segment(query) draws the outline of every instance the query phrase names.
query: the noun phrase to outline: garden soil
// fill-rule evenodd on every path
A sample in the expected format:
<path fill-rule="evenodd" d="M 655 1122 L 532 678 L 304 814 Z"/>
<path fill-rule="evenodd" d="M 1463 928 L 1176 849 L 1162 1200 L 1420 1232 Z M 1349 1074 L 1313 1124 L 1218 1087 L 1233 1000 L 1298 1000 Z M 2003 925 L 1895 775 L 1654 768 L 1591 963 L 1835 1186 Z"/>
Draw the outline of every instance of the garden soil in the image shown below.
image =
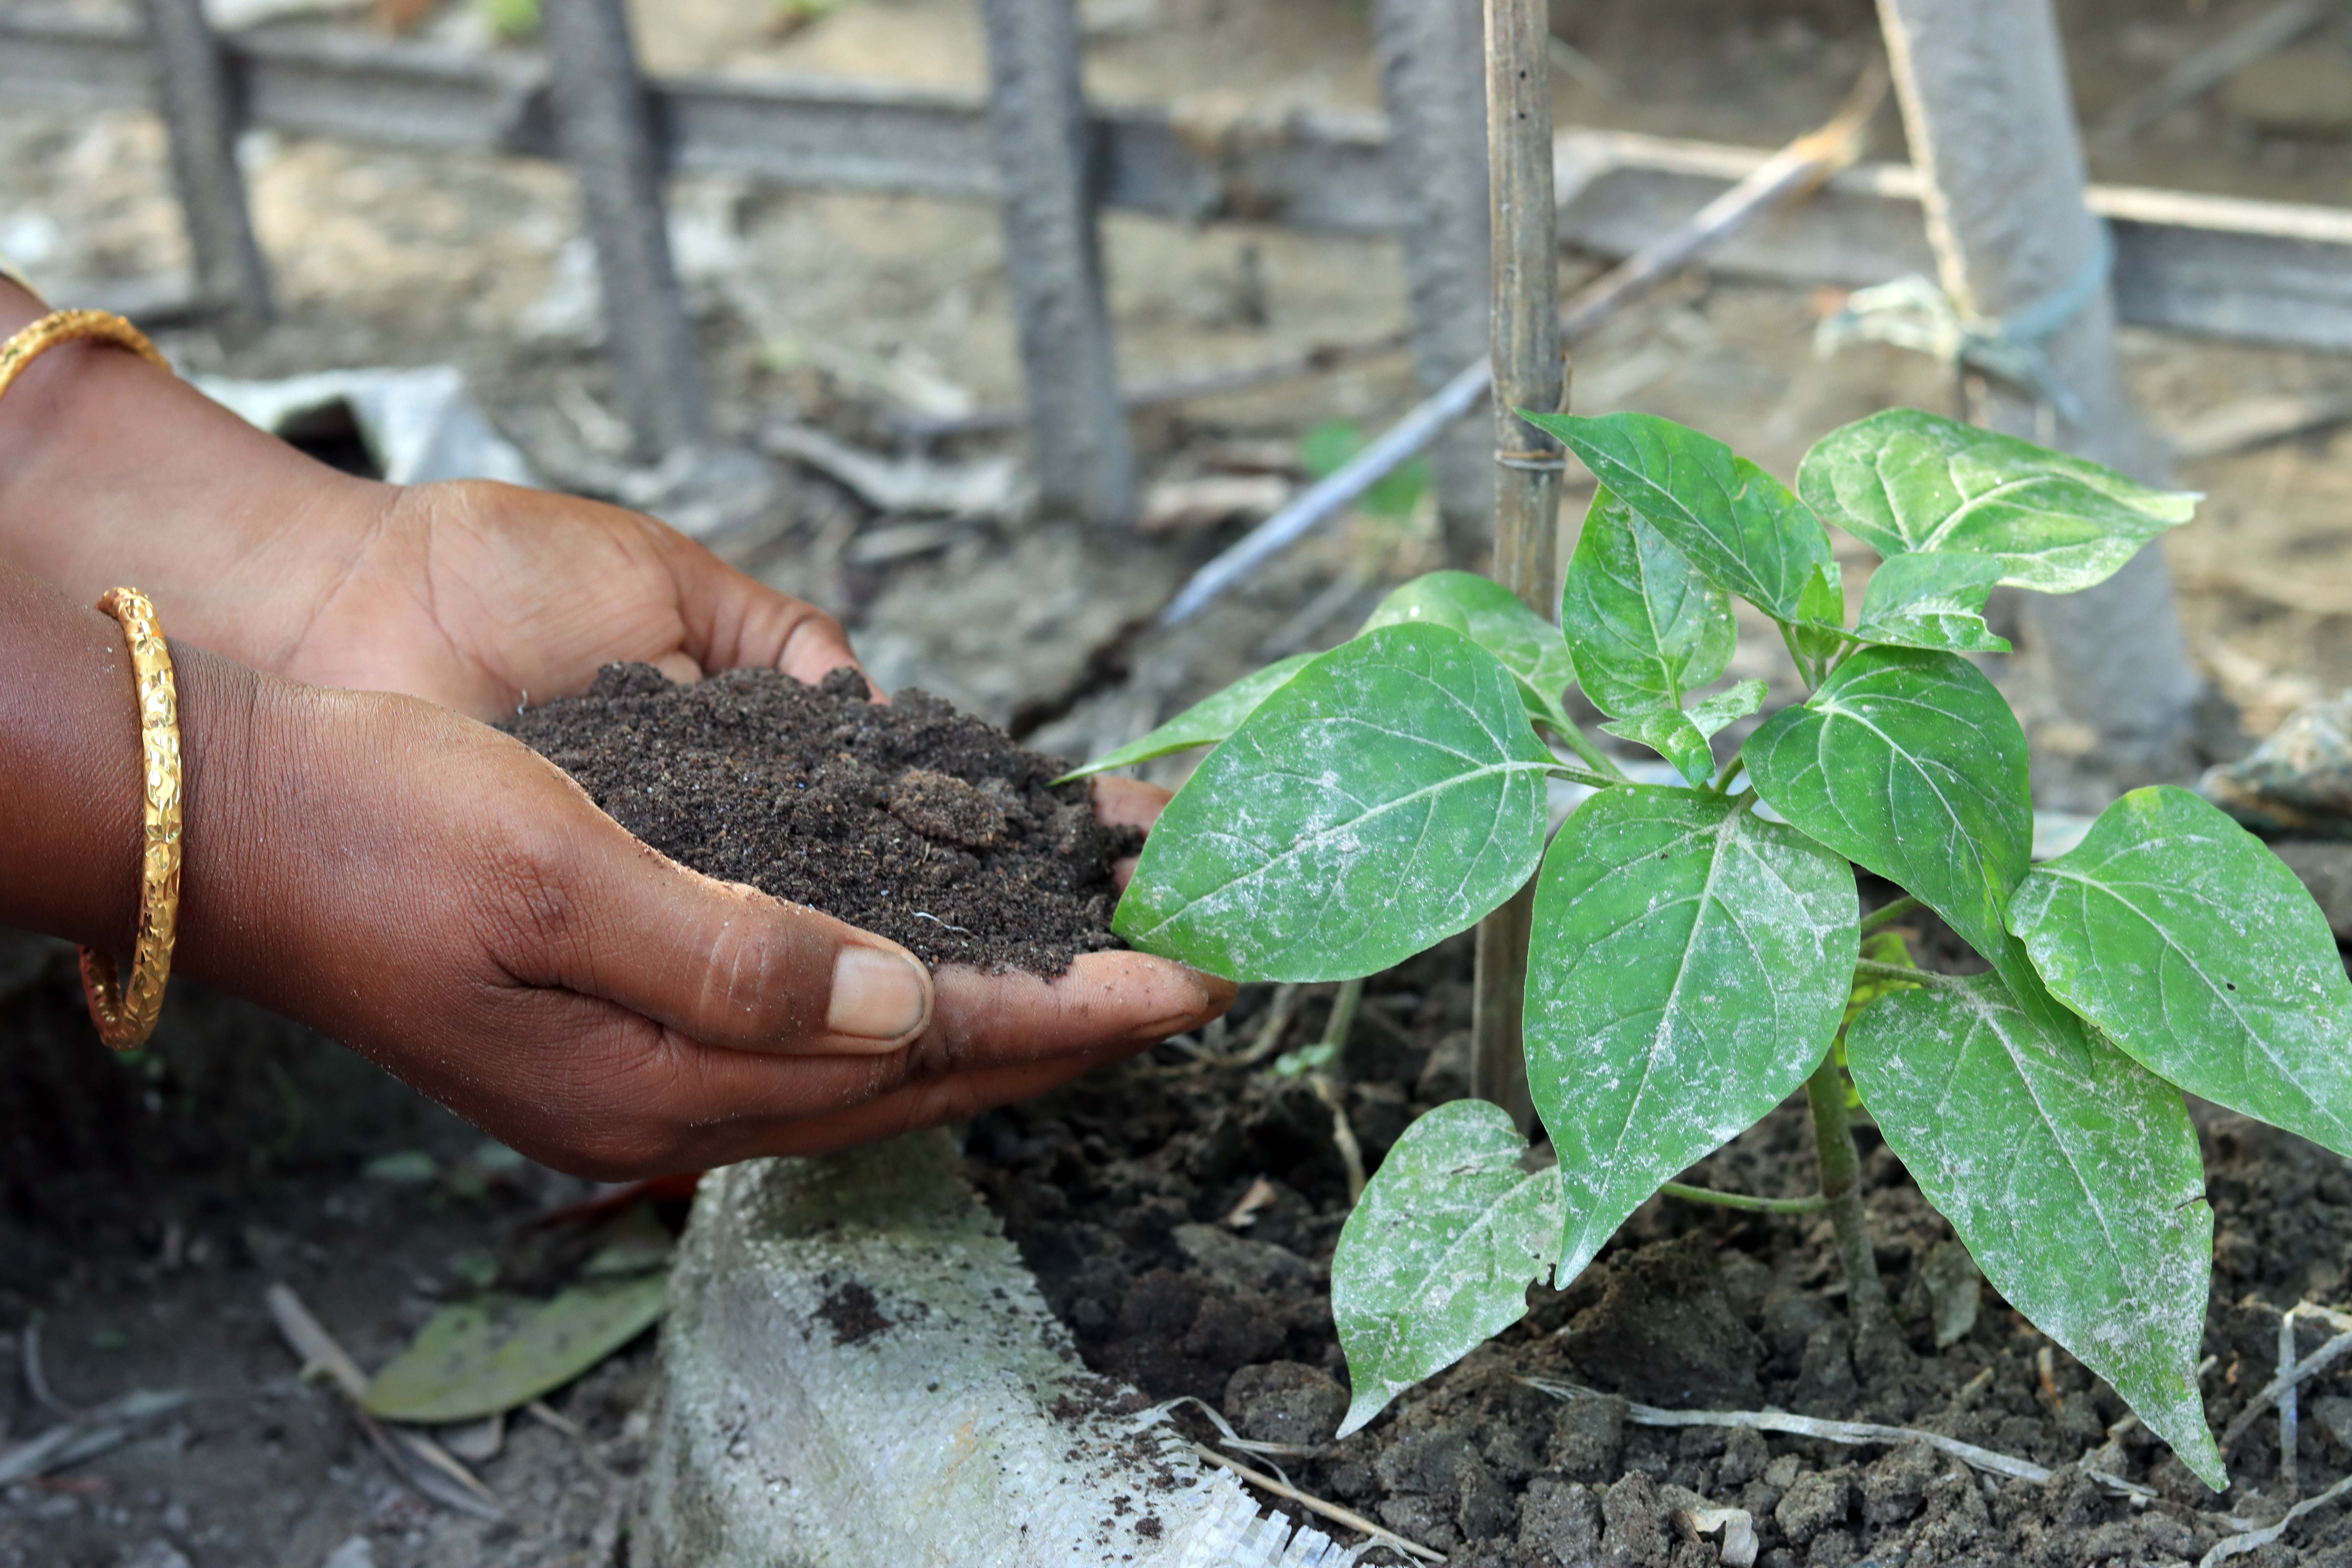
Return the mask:
<path fill-rule="evenodd" d="M 901 943 L 926 962 L 1058 975 L 1078 953 L 1124 946 L 1110 931 L 1115 863 L 1140 848 L 1140 831 L 1098 824 L 1087 783 L 1054 784 L 1072 763 L 1020 749 L 1002 731 L 914 689 L 887 704 L 872 703 L 865 678 L 845 667 L 811 687 L 772 669 L 740 669 L 689 684 L 674 683 L 648 664 L 606 667 L 587 693 L 523 710 L 505 726 L 577 780 L 602 808 L 647 844 L 696 870 L 822 910 Z"/>
<path fill-rule="evenodd" d="M 1306 1492 L 1357 1510 L 1470 1568 L 1696 1568 L 1717 1562 L 1719 1536 L 1697 1540 L 1681 1517 L 1703 1505 L 1748 1510 L 1767 1568 L 2193 1563 L 2229 1531 L 2218 1513 L 2265 1523 L 2284 1510 L 2275 1420 L 2259 1422 L 2230 1455 L 2232 1491 L 2216 1498 L 2132 1419 L 2121 1400 L 1984 1286 L 1865 1117 L 1858 1131 L 1875 1257 L 1899 1327 L 1879 1342 L 1854 1342 L 1826 1219 L 1752 1214 L 1654 1197 L 1567 1289 L 1532 1289 L 1528 1318 L 1341 1443 L 1329 1442 L 1349 1399 L 1328 1304 L 1329 1259 L 1350 1204 L 1329 1106 L 1262 1053 L 1318 1040 L 1328 1004 L 1308 1000 L 1276 1037 L 1264 1037 L 1272 988 L 1249 987 L 1223 1030 L 977 1121 L 967 1142 L 972 1169 L 1093 1368 L 1159 1401 L 1188 1395 L 1217 1408 L 1243 1436 L 1305 1449 L 1273 1460 Z M 2352 1178 L 2343 1159 L 2244 1119 L 2197 1105 L 2217 1233 L 2204 1390 L 2217 1432 L 2275 1370 L 2281 1308 L 2305 1299 L 2341 1301 L 2352 1248 Z M 1470 994 L 1465 939 L 1371 980 L 1344 1056 L 1347 1117 L 1370 1163 L 1419 1113 L 1465 1093 Z M 1628 1420 L 1628 1402 L 1675 1408 L 1764 1409 L 1927 1428 L 2050 1468 L 2046 1484 L 1986 1478 L 1921 1445 L 1856 1447 L 1715 1426 L 1654 1428 Z M 1816 1179 L 1802 1094 L 1682 1178 L 1759 1196 L 1800 1196 Z M 2352 1374 L 2305 1385 L 2298 1456 L 2304 1498 L 2352 1470 Z M 2250 1562 L 2352 1565 L 2352 1516 L 2323 1509 Z M 1936 1297 L 1976 1301 L 1973 1327 L 1938 1350 Z M 2138 1504 L 2105 1494 L 2085 1468 L 2151 1486 L 2158 1500 Z M 1959 944 L 1927 917 L 1924 960 L 1954 970 Z M 1570 1402 L 1530 1385 L 1528 1377 L 1592 1391 Z M 1196 1437 L 1214 1441 L 1213 1427 L 1179 1414 Z M 2304 1321 L 2303 1354 L 2326 1331 Z"/>
<path fill-rule="evenodd" d="M 653 1373 L 643 1346 L 555 1401 L 587 1440 L 526 1424 L 479 1469 L 508 1509 L 497 1524 L 433 1509 L 393 1480 L 322 1389 L 300 1383 L 260 1303 L 269 1281 L 289 1280 L 366 1367 L 394 1354 L 512 1225 L 585 1186 L 483 1149 L 478 1134 L 307 1030 L 178 983 L 153 1047 L 126 1062 L 94 1047 L 66 949 L 0 937 L 0 1352 L 36 1317 L 55 1391 L 85 1405 L 136 1386 L 194 1388 L 198 1403 L 129 1447 L 0 1498 L 0 1568 L 600 1568 L 630 1560 L 622 1521 Z M 1640 1369 L 1654 1362 L 1706 1397 L 1904 1415 L 2059 1464 L 2101 1445 L 2116 1407 L 2060 1354 L 2045 1395 L 2033 1336 L 1990 1297 L 1970 1336 L 1939 1354 L 1921 1342 L 1922 1280 L 1948 1235 L 1879 1148 L 1869 1189 L 1886 1279 L 1910 1315 L 1905 1361 L 1843 1342 L 1829 1246 L 1808 1223 L 1649 1205 L 1581 1282 L 1328 1460 L 1283 1463 L 1300 1482 L 1459 1541 L 1460 1561 L 1599 1540 L 1623 1563 L 1703 1560 L 1661 1517 L 1671 1487 L 1757 1506 L 1774 1560 L 2193 1563 L 2210 1531 L 2184 1478 L 2128 1431 L 2113 1467 L 2175 1489 L 2153 1510 L 1972 1481 L 1882 1452 L 1664 1434 L 1535 1402 L 1509 1373 L 1529 1367 L 1668 1398 Z M 1187 626 L 1143 630 L 1179 581 L 1246 520 L 1150 540 L 1024 521 L 907 521 L 788 465 L 772 504 L 730 519 L 712 542 L 743 570 L 839 616 L 886 687 L 920 686 L 1050 752 L 1097 755 L 1271 657 L 1335 641 L 1393 580 L 1433 563 L 1412 531 L 1356 521 L 1301 545 Z M 1301 1083 L 1171 1049 L 972 1131 L 1018 1230 L 1097 1363 L 1223 1402 L 1242 1368 L 1241 1424 L 1307 1441 L 1328 1427 L 1334 1370 L 1320 1276 L 1344 1202 L 1328 1117 Z M 263 377 L 353 364 L 458 363 L 490 416 L 558 485 L 646 505 L 592 318 L 559 311 L 577 184 L 561 166 L 261 134 L 239 146 L 283 319 L 250 342 L 168 329 L 164 346 L 191 369 Z M 901 450 L 875 365 L 950 401 L 1017 405 L 1018 362 L 996 210 L 987 203 L 766 188 L 726 175 L 682 174 L 669 187 L 719 433 L 738 441 L 784 417 L 882 453 Z M 2205 506 L 2166 541 L 2193 651 L 2258 733 L 2352 679 L 2352 429 L 2182 464 Z M 1706 427 L 1784 476 L 1819 432 L 1890 405 L 1946 407 L 1950 380 L 1933 362 L 1877 344 L 1817 360 L 1811 329 L 1836 297 L 1691 272 L 1577 347 L 1580 405 L 1639 407 Z M 1558 73 L 1558 120 L 1770 147 L 1826 117 L 1877 45 L 1868 0 L 1679 0 L 1558 9 L 1566 39 L 1601 68 Z M 1108 216 L 1102 238 L 1124 382 L 1256 363 L 1401 323 L 1405 292 L 1391 240 Z M 1363 0 L 1087 0 L 1088 89 L 1104 101 L 1166 103 L 1216 135 L 1257 115 L 1376 107 Z M 43 280 L 149 278 L 188 262 L 157 117 L 0 104 L 0 243 Z M 2218 1223 L 2210 1409 L 2221 1419 L 2266 1368 L 2278 1305 L 2306 1296 L 2345 1305 L 2352 1227 L 2345 1163 L 2284 1136 L 2200 1110 Z M 803 71 L 969 91 L 985 73 L 969 0 L 850 0 L 783 34 L 767 0 L 642 0 L 634 20 L 653 70 Z M 1145 483 L 1285 459 L 1318 420 L 1378 427 L 1413 399 L 1403 356 L 1138 419 Z M 2352 137 L 2267 130 L 2218 94 L 2093 157 L 2097 179 L 2342 205 Z M 1460 1090 L 1467 962 L 1458 951 L 1382 977 L 1350 1047 L 1349 1119 L 1375 1158 L 1418 1109 Z M 2272 0 L 2061 0 L 2076 101 L 2091 121 Z M 2343 391 L 2343 358 L 2126 331 L 2125 372 L 2143 409 L 2175 431 L 2245 395 Z M 1769 1194 L 1811 1182 L 1800 1113 L 1785 1110 L 1702 1167 L 1695 1179 Z M 2326 1415 L 2351 1389 L 2326 1382 L 2305 1402 L 2305 1490 L 2352 1463 Z M 2275 1505 L 2274 1438 L 2258 1433 L 2231 1456 L 2239 1512 Z M 2330 1510 L 2252 1563 L 2339 1562 Z M 54 1419 L 0 1369 L 0 1425 L 20 1438 Z M 426 1152 L 436 1175 L 412 1184 L 366 1173 L 375 1156 Z M 1216 1048 L 1245 1048 L 1268 1003 L 1249 987 Z M 979 438 L 928 451 L 947 462 L 1003 456 L 1016 443 Z M 2037 724 L 2040 782 L 2080 736 Z M 1223 1223 L 1263 1173 L 1273 1196 L 1245 1226 Z M 1324 1005 L 1312 994 L 1283 1045 L 1312 1037 Z M 1905 156 L 1890 106 L 1871 156 Z M 2350 19 L 2314 41 L 2341 53 Z"/>

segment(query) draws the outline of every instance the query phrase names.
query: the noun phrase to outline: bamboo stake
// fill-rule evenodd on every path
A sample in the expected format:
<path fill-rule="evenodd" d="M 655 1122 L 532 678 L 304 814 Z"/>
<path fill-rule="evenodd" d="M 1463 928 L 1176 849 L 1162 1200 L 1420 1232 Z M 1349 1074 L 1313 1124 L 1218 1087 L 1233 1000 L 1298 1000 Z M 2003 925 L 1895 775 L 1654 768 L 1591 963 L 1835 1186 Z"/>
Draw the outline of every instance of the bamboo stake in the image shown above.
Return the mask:
<path fill-rule="evenodd" d="M 1565 410 L 1567 374 L 1559 321 L 1549 15 L 1544 0 L 1486 0 L 1493 304 L 1492 352 L 1496 470 L 1494 576 L 1541 616 L 1556 615 L 1559 502 L 1563 447 L 1517 417 L 1515 409 Z M 1524 1130 L 1533 1123 L 1522 1047 L 1523 998 L 1534 892 L 1533 881 L 1478 926 L 1474 985 L 1472 1093 L 1508 1110 Z"/>

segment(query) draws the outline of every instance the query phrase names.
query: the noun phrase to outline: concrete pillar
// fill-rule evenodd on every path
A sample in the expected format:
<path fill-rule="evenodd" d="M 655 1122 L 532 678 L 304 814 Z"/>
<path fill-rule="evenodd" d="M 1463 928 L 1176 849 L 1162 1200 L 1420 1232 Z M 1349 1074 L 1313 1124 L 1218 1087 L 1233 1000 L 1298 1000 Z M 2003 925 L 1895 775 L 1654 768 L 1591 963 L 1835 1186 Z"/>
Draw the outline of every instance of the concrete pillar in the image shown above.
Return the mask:
<path fill-rule="evenodd" d="M 2013 317 L 2062 292 L 2096 261 L 2102 240 L 2082 196 L 2086 174 L 2051 0 L 1880 0 L 1881 17 L 1915 163 L 1927 178 L 1926 214 L 1945 289 L 1963 312 L 1990 320 Z M 2072 596 L 2028 595 L 2028 631 L 2068 716 L 2095 730 L 2122 777 L 2179 776 L 2190 767 L 2191 713 L 2202 686 L 2189 661 L 2163 554 L 2151 546 L 2105 584 Z M 2167 453 L 2132 405 L 2116 360 L 2113 290 L 2100 286 L 2083 308 L 2039 345 L 2079 406 L 2070 419 L 2028 392 L 1988 377 L 1970 377 L 1971 417 L 1983 426 L 2074 451 L 2152 484 L 2168 480 Z"/>
<path fill-rule="evenodd" d="M 1373 17 L 1390 134 L 1390 161 L 1407 216 L 1399 235 L 1407 282 L 1413 370 L 1422 394 L 1433 395 L 1488 351 L 1490 251 L 1481 0 L 1374 0 Z M 1483 569 L 1492 553 L 1495 492 L 1490 422 L 1475 413 L 1456 420 L 1433 442 L 1429 451 L 1449 563 L 1464 569 Z"/>

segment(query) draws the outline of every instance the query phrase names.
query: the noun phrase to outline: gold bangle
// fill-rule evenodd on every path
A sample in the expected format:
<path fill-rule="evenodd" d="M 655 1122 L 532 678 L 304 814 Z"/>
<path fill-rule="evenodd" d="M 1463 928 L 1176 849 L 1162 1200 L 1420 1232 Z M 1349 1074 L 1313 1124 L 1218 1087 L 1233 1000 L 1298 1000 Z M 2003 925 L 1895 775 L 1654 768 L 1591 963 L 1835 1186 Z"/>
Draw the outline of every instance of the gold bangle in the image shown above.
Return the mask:
<path fill-rule="evenodd" d="M 151 1037 L 160 1014 L 172 959 L 179 909 L 182 860 L 182 763 L 175 682 L 171 658 L 149 599 L 133 588 L 117 587 L 102 596 L 96 607 L 114 616 L 123 628 L 137 684 L 142 759 L 143 843 L 141 862 L 141 903 L 136 941 L 128 984 L 119 982 L 115 959 L 88 947 L 80 948 L 80 966 L 90 1013 L 103 1044 L 120 1052 L 139 1048 Z"/>
<path fill-rule="evenodd" d="M 0 396 L 4 396 L 16 379 L 46 350 L 68 342 L 91 341 L 105 342 L 131 351 L 169 373 L 171 364 L 142 332 L 122 317 L 107 311 L 89 310 L 54 310 L 20 330 L 0 344 Z"/>

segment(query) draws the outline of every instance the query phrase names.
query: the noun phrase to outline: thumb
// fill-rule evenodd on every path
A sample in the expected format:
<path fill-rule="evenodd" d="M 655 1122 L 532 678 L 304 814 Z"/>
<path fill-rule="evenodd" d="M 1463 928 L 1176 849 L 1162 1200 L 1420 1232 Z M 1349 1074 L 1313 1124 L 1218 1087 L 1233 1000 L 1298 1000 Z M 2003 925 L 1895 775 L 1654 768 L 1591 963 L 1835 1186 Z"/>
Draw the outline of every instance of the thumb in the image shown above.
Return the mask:
<path fill-rule="evenodd" d="M 590 828 L 595 845 L 583 857 L 570 900 L 577 902 L 551 952 L 548 982 L 620 1005 L 705 1045 L 771 1054 L 877 1054 L 898 1049 L 929 1025 L 934 1001 L 929 971 L 905 948 L 825 914 L 689 870 L 646 847 L 602 818 Z"/>

